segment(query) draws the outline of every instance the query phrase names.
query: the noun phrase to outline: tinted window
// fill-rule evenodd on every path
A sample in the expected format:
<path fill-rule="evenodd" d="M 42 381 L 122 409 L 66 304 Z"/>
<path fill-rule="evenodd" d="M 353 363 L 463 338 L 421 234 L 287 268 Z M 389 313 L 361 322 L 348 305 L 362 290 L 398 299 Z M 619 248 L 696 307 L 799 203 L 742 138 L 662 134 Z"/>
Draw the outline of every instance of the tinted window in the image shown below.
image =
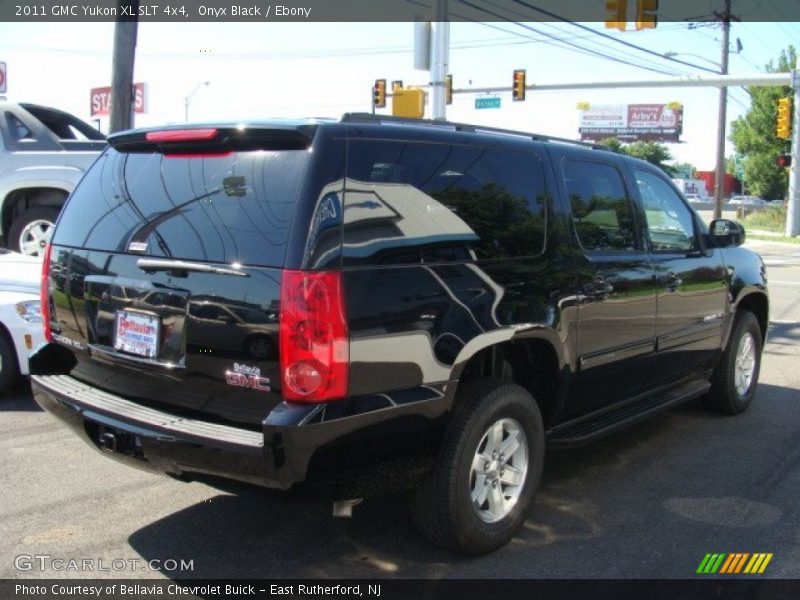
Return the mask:
<path fill-rule="evenodd" d="M 146 242 L 147 248 L 143 255 L 217 262 L 275 266 L 283 266 L 287 235 L 298 189 L 309 153 L 303 150 L 274 152 L 244 152 L 216 158 L 167 158 L 158 154 L 123 154 L 111 149 L 98 159 L 71 197 L 54 233 L 54 243 L 107 251 L 127 252 L 130 242 Z"/>
<path fill-rule="evenodd" d="M 692 214 L 669 184 L 656 175 L 645 171 L 634 170 L 635 176 L 645 212 L 648 232 L 653 250 L 658 251 L 689 252 L 694 246 L 694 230 Z"/>
<path fill-rule="evenodd" d="M 7 122 L 12 136 L 16 141 L 27 139 L 31 139 L 33 137 L 29 129 L 13 114 L 7 112 L 6 115 Z"/>
<path fill-rule="evenodd" d="M 611 165 L 587 161 L 571 160 L 564 164 L 564 173 L 574 226 L 581 244 L 586 251 L 593 252 L 632 250 L 636 249 L 636 242 L 630 204 L 626 194 L 621 174 Z"/>
<path fill-rule="evenodd" d="M 546 191 L 541 161 L 533 154 L 508 152 L 491 149 L 420 143 L 352 141 L 350 145 L 344 221 L 344 254 L 346 263 L 357 264 L 418 263 L 518 257 L 536 255 L 543 251 L 546 219 Z"/>

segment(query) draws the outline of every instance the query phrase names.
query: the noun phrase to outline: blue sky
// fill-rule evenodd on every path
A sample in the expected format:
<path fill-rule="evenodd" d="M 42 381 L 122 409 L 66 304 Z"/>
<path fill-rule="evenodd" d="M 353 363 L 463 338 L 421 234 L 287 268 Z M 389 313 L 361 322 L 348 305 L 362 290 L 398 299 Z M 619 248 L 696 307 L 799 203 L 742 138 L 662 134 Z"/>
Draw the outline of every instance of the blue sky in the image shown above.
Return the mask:
<path fill-rule="evenodd" d="M 142 23 L 139 28 L 135 80 L 147 83 L 149 113 L 137 116 L 136 125 L 144 126 L 183 121 L 184 97 L 203 81 L 211 81 L 192 96 L 191 120 L 229 119 L 277 116 L 338 116 L 347 111 L 369 111 L 372 82 L 377 78 L 402 79 L 406 85 L 428 83 L 428 73 L 413 69 L 413 24 L 409 23 L 251 23 Z M 529 83 L 646 79 L 703 73 L 696 69 L 631 49 L 567 23 L 455 23 L 451 25 L 450 69 L 456 88 L 510 86 L 513 68 L 526 68 Z M 110 84 L 113 23 L 75 24 L 0 23 L 0 60 L 8 64 L 8 100 L 54 105 L 89 120 L 89 89 Z M 674 156 L 704 169 L 713 169 L 717 103 L 717 89 L 669 88 L 530 92 L 525 102 L 511 103 L 509 92 L 501 93 L 502 109 L 475 110 L 473 94 L 459 95 L 448 109 L 448 119 L 517 129 L 577 139 L 578 103 L 662 103 L 678 101 L 684 104 L 684 143 L 669 146 Z M 661 23 L 656 30 L 615 32 L 593 22 L 590 28 L 659 53 L 684 52 L 680 59 L 710 68 L 720 59 L 720 31 L 713 23 L 694 27 L 679 23 Z M 757 73 L 786 46 L 800 39 L 800 22 L 734 23 L 731 38 L 741 40 L 743 51 L 730 57 L 731 74 Z M 750 104 L 746 90 L 732 89 L 728 115 L 732 121 Z M 565 43 L 581 45 L 581 52 Z M 620 59 L 639 66 L 621 64 Z"/>

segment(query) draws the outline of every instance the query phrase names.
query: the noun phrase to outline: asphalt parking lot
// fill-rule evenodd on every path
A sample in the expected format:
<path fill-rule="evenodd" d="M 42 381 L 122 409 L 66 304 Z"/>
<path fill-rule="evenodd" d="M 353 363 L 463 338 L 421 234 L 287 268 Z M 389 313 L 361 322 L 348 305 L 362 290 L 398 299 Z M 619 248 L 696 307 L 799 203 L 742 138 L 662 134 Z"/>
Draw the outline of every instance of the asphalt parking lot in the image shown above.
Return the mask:
<path fill-rule="evenodd" d="M 725 418 L 709 414 L 696 401 L 582 449 L 551 451 L 546 458 L 545 478 L 522 534 L 507 548 L 484 558 L 466 559 L 432 548 L 414 530 L 400 497 L 371 499 L 358 506 L 351 520 L 330 519 L 328 506 L 288 501 L 278 495 L 250 489 L 232 495 L 197 483 L 186 484 L 127 468 L 100 456 L 36 406 L 25 383 L 0 401 L 0 459 L 4 481 L 0 493 L 0 577 L 421 577 L 692 578 L 704 554 L 712 552 L 767 552 L 775 554 L 763 576 L 800 579 L 800 316 L 800 246 L 751 241 L 749 245 L 763 254 L 770 268 L 771 324 L 756 401 L 745 415 Z M 67 559 L 92 559 L 96 568 L 126 561 L 125 569 L 87 572 L 44 569 L 16 557 L 38 555 Z M 142 571 L 141 562 L 156 559 L 164 566 L 192 560 L 192 570 Z"/>

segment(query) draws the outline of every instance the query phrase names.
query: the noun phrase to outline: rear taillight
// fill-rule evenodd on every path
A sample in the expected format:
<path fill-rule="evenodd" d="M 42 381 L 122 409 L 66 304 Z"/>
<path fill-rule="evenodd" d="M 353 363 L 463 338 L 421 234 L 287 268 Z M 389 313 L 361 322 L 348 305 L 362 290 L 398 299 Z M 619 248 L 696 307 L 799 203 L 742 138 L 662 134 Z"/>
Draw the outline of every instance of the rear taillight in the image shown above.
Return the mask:
<path fill-rule="evenodd" d="M 311 272 L 287 270 L 283 272 L 280 307 L 280 357 L 282 392 L 284 400 L 299 402 L 323 402 L 343 398 L 347 395 L 349 368 L 349 335 L 345 312 L 341 274 L 337 272 Z"/>
<path fill-rule="evenodd" d="M 52 245 L 47 243 L 44 253 L 42 267 L 40 291 L 40 308 L 44 331 L 44 335 L 47 342 L 52 342 L 52 336 L 50 318 L 51 320 L 49 297 L 49 273 Z"/>

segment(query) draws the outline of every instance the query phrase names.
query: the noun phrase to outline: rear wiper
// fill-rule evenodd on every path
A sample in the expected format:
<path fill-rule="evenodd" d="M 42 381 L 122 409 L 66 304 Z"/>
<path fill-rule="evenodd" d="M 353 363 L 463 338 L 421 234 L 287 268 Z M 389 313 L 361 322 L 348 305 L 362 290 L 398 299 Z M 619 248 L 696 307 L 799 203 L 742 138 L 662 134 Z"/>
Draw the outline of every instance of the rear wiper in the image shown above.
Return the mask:
<path fill-rule="evenodd" d="M 229 275 L 243 277 L 250 277 L 248 273 L 239 270 L 215 266 L 208 264 L 169 259 L 158 259 L 142 258 L 137 261 L 137 266 L 142 270 L 146 272 L 169 271 L 175 275 L 185 277 L 188 272 L 197 272 L 222 275 Z"/>

